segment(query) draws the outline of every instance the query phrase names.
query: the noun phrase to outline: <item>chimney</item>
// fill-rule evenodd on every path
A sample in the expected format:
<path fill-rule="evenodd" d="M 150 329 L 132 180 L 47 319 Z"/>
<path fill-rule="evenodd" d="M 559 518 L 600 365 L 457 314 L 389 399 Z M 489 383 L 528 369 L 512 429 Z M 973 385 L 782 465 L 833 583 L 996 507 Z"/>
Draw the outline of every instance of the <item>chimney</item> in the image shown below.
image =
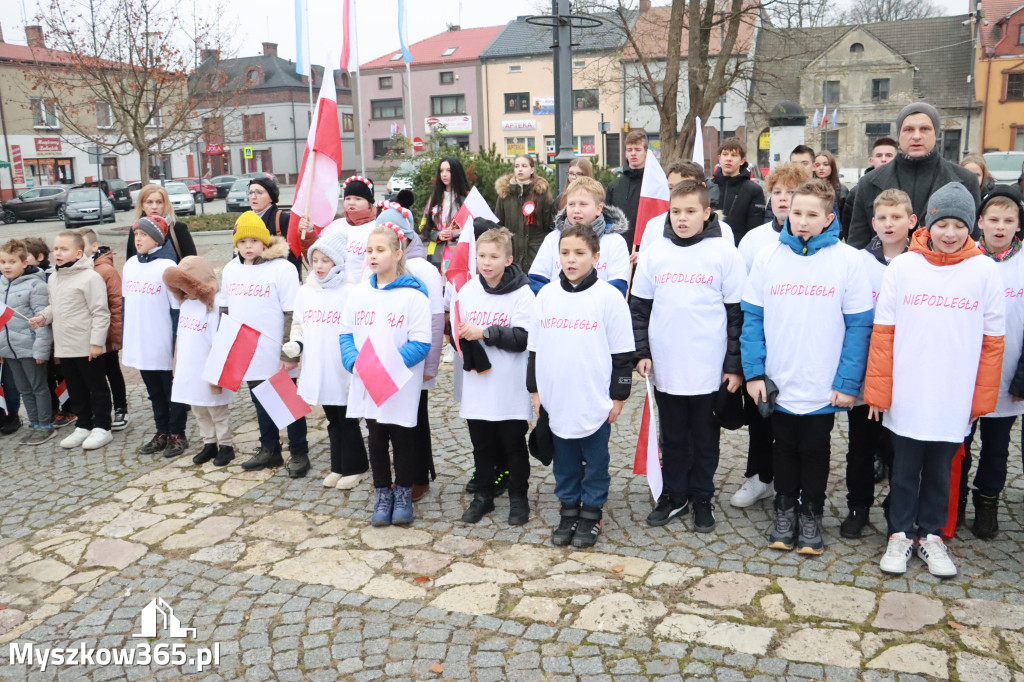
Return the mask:
<path fill-rule="evenodd" d="M 3 39 L 2 26 L 0 26 L 0 43 L 3 43 L 4 41 Z"/>
<path fill-rule="evenodd" d="M 459 25 L 449 25 L 448 30 L 452 32 L 456 32 L 461 30 L 461 26 Z"/>
<path fill-rule="evenodd" d="M 203 48 L 200 52 L 200 61 L 204 62 L 210 59 L 216 60 L 219 59 L 219 49 Z"/>
<path fill-rule="evenodd" d="M 277 43 L 265 42 L 262 43 L 263 51 L 263 55 L 266 56 L 277 57 Z"/>
<path fill-rule="evenodd" d="M 46 48 L 41 26 L 37 25 L 33 25 L 31 26 L 26 26 L 25 28 L 27 43 L 29 47 L 40 48 Z"/>
<path fill-rule="evenodd" d="M 651 0 L 640 0 L 639 5 L 639 12 L 645 12 L 651 10 Z"/>

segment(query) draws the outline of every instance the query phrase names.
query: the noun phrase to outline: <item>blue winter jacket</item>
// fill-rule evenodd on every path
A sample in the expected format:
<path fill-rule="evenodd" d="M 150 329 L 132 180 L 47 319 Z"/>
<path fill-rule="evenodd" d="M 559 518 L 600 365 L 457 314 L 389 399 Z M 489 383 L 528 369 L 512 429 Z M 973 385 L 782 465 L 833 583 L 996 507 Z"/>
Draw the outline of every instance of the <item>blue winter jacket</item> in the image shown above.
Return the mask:
<path fill-rule="evenodd" d="M 408 341 L 398 349 L 406 367 L 413 367 L 426 359 L 430 349 L 430 344 L 426 342 Z M 347 371 L 352 372 L 359 350 L 355 345 L 353 334 L 349 333 L 340 335 L 340 345 L 343 365 Z M 429 298 L 427 289 L 424 283 L 410 274 L 403 274 L 392 282 L 384 286 L 383 290 L 402 288 L 413 288 Z M 376 274 L 371 274 L 369 282 L 372 287 L 378 288 Z"/>

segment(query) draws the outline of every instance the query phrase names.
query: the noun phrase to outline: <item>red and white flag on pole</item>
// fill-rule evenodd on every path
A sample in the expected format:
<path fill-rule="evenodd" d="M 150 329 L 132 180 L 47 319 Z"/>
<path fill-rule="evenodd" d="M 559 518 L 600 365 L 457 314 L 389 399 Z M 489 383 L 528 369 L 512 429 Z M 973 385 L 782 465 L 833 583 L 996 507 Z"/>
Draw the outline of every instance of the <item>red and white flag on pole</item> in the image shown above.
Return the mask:
<path fill-rule="evenodd" d="M 311 412 L 311 408 L 303 399 L 298 396 L 296 386 L 285 370 L 281 370 L 254 388 L 252 392 L 279 429 L 284 428 Z"/>
<path fill-rule="evenodd" d="M 352 372 L 357 375 L 375 404 L 379 407 L 399 391 L 412 377 L 412 372 L 406 366 L 390 332 L 371 332 L 360 350 Z"/>
<path fill-rule="evenodd" d="M 238 322 L 226 314 L 221 317 L 218 329 L 213 341 L 210 353 L 201 376 L 208 383 L 233 391 L 237 391 L 250 365 L 256 351 L 260 336 L 260 332 L 249 326 Z"/>
<path fill-rule="evenodd" d="M 67 402 L 69 398 L 67 389 L 66 385 L 66 381 L 61 381 L 57 386 L 55 392 L 56 396 L 61 407 Z"/>
<path fill-rule="evenodd" d="M 661 496 L 663 485 L 657 430 L 656 417 L 654 407 L 653 391 L 648 377 L 646 382 L 647 388 L 638 441 L 635 453 L 633 473 L 647 476 L 653 498 L 656 502 Z"/>
<path fill-rule="evenodd" d="M 645 229 L 650 220 L 668 211 L 670 206 L 669 197 L 669 190 L 667 177 L 658 160 L 650 149 L 648 149 L 642 179 L 640 197 L 635 225 L 633 246 L 639 246 Z"/>
<path fill-rule="evenodd" d="M 313 223 L 317 236 L 320 231 L 334 220 L 340 195 L 339 179 L 342 165 L 342 152 L 338 119 L 337 98 L 332 69 L 324 71 L 324 76 L 301 164 L 291 211 L 287 236 L 292 253 L 297 256 L 303 255 L 298 224 L 303 215 Z"/>
<path fill-rule="evenodd" d="M 6 415 L 7 411 L 7 404 L 5 395 L 2 386 L 0 386 L 0 408 Z"/>
<path fill-rule="evenodd" d="M 0 328 L 2 328 L 12 319 L 15 314 L 15 310 L 9 306 L 5 304 L 0 304 L 3 308 L 0 308 Z"/>
<path fill-rule="evenodd" d="M 445 273 L 446 279 L 450 282 L 457 292 L 477 274 L 474 218 L 481 217 L 497 223 L 498 220 L 477 188 L 473 187 L 454 219 L 460 230 L 460 234 L 453 257 Z M 451 322 L 455 347 L 462 355 L 457 331 L 459 322 L 459 306 L 457 298 L 451 310 Z"/>

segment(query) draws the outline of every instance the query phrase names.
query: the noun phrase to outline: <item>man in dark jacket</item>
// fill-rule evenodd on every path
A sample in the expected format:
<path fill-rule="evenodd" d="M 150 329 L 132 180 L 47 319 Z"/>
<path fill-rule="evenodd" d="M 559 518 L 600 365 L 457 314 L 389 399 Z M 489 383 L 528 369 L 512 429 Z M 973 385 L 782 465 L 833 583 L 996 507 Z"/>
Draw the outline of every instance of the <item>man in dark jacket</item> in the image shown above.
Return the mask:
<path fill-rule="evenodd" d="M 722 144 L 718 157 L 719 167 L 712 176 L 719 191 L 718 207 L 723 211 L 725 222 L 732 228 L 736 246 L 748 231 L 763 224 L 765 209 L 764 193 L 758 185 L 750 179 L 750 171 L 746 159 L 746 149 L 744 144 L 739 138 L 733 137 L 725 140 Z"/>
<path fill-rule="evenodd" d="M 915 102 L 905 107 L 898 116 L 897 123 L 899 149 L 893 161 L 862 177 L 857 184 L 848 238 L 848 243 L 857 248 L 864 248 L 874 235 L 871 223 L 874 199 L 884 190 L 892 188 L 901 189 L 910 196 L 913 208 L 918 217 L 918 225 L 924 225 L 928 200 L 933 193 L 950 182 L 960 182 L 972 193 L 976 206 L 981 199 L 977 178 L 973 173 L 942 157 L 936 146 L 937 132 L 940 128 L 940 115 L 935 107 L 925 102 Z"/>
<path fill-rule="evenodd" d="M 899 144 L 890 137 L 881 137 L 874 141 L 869 159 L 869 166 L 864 170 L 864 175 L 879 167 L 887 164 L 895 158 Z M 843 242 L 847 240 L 853 212 L 853 208 L 856 201 L 856 184 L 850 191 L 844 204 L 840 218 L 842 229 L 841 238 Z"/>
<path fill-rule="evenodd" d="M 628 167 L 608 186 L 605 203 L 620 209 L 626 216 L 629 226 L 628 230 L 623 236 L 632 251 L 639 201 L 648 145 L 648 138 L 644 129 L 633 129 L 625 137 L 625 151 Z"/>

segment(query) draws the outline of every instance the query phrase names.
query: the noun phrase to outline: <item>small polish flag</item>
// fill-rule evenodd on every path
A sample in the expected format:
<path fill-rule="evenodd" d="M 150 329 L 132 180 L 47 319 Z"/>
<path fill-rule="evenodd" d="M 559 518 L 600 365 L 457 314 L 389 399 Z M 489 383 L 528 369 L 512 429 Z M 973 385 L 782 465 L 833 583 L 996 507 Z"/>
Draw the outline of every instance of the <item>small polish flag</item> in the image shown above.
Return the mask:
<path fill-rule="evenodd" d="M 473 224 L 476 217 L 482 217 L 497 223 L 498 220 L 477 188 L 473 187 L 454 219 L 461 231 L 454 255 L 445 273 L 446 278 L 454 286 L 456 293 L 477 274 L 476 259 L 475 233 Z M 459 303 L 457 297 L 451 309 L 451 321 L 454 343 L 461 356 L 461 350 L 457 331 L 459 323 Z"/>
<path fill-rule="evenodd" d="M 296 386 L 285 370 L 281 370 L 254 388 L 252 392 L 279 429 L 284 428 L 311 412 L 309 405 L 298 396 Z"/>
<path fill-rule="evenodd" d="M 61 381 L 57 386 L 55 392 L 58 399 L 59 405 L 62 406 L 67 402 L 69 397 L 66 385 L 66 381 Z"/>
<path fill-rule="evenodd" d="M 3 303 L 3 307 L 0 310 L 0 328 L 3 328 L 13 317 L 15 313 L 15 310 L 9 306 Z"/>
<path fill-rule="evenodd" d="M 0 408 L 6 415 L 7 411 L 7 404 L 4 392 L 2 386 L 0 386 Z"/>
<path fill-rule="evenodd" d="M 669 196 L 670 196 L 667 177 L 658 160 L 648 148 L 641 185 L 640 196 L 635 224 L 633 246 L 638 248 L 648 222 L 655 217 L 667 212 L 670 206 Z"/>
<path fill-rule="evenodd" d="M 648 377 L 647 382 L 647 390 L 639 433 L 639 437 L 635 453 L 633 473 L 646 476 L 655 502 L 660 498 L 663 487 L 663 483 L 658 442 L 657 427 L 654 408 L 653 393 Z"/>
<path fill-rule="evenodd" d="M 210 353 L 202 373 L 202 379 L 209 383 L 233 391 L 237 391 L 249 367 L 256 351 L 261 333 L 247 325 L 238 322 L 226 314 L 221 317 L 219 327 L 213 341 Z"/>
<path fill-rule="evenodd" d="M 412 373 L 406 366 L 390 332 L 372 332 L 361 347 L 352 372 L 357 375 L 375 404 L 379 407 L 399 391 L 412 378 Z"/>

